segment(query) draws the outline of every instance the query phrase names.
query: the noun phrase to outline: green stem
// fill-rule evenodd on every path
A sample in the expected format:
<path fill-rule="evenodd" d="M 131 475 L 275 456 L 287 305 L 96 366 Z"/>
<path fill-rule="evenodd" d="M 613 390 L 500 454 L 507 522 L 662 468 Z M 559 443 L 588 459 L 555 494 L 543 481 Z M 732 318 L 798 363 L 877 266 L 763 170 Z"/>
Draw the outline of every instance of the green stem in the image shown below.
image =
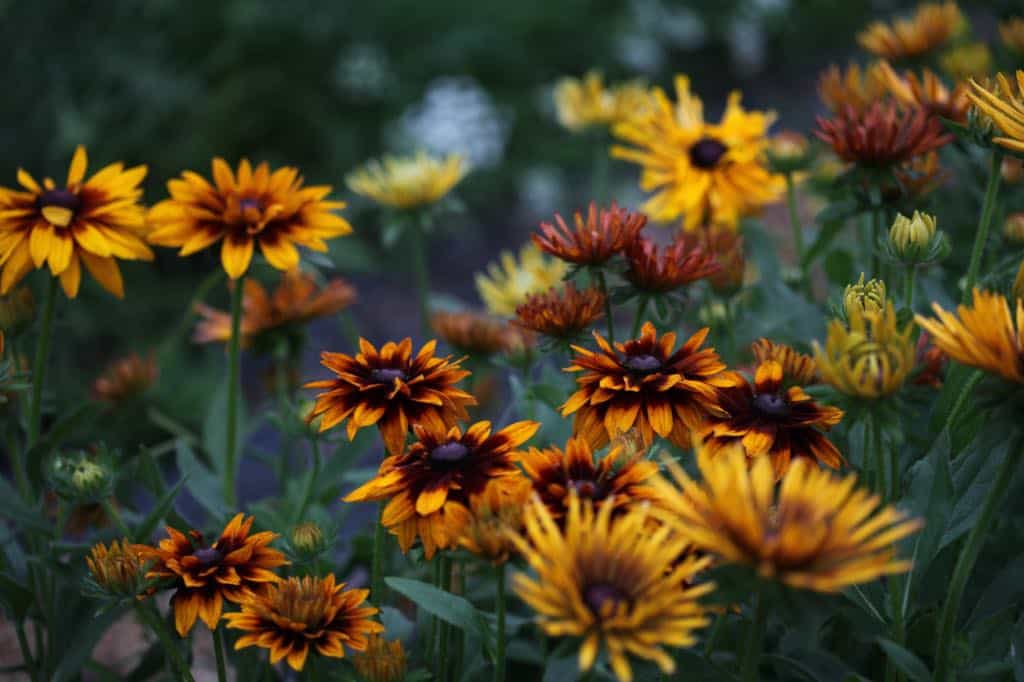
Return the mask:
<path fill-rule="evenodd" d="M 429 298 L 430 284 L 425 235 L 422 227 L 418 222 L 410 228 L 412 243 L 412 253 L 416 290 L 423 332 L 428 337 L 431 333 Z"/>
<path fill-rule="evenodd" d="M 23 622 L 19 621 L 16 625 L 16 630 L 18 642 L 24 665 L 31 681 L 34 682 L 38 679 L 36 671 L 36 665 L 32 655 L 30 646 L 29 646 Z"/>
<path fill-rule="evenodd" d="M 350 310 L 344 310 L 339 315 L 339 321 L 342 333 L 345 339 L 350 343 L 353 348 L 357 348 L 360 335 L 353 316 Z"/>
<path fill-rule="evenodd" d="M 646 310 L 649 303 L 649 296 L 645 294 L 642 294 L 637 305 L 637 310 L 631 333 L 631 339 L 635 339 L 639 336 L 641 327 L 642 327 Z"/>
<path fill-rule="evenodd" d="M 607 327 L 608 339 L 608 344 L 614 344 L 614 326 L 612 302 L 608 290 L 606 280 L 604 273 L 601 269 L 595 267 L 595 275 L 598 286 L 600 290 L 605 297 L 605 314 Z"/>
<path fill-rule="evenodd" d="M 706 659 L 710 659 L 715 649 L 723 627 L 726 616 L 724 611 L 717 615 L 705 645 L 703 654 Z"/>
<path fill-rule="evenodd" d="M 314 495 L 314 491 L 320 474 L 321 460 L 318 437 L 314 436 L 310 438 L 311 446 L 311 470 L 307 476 L 306 483 L 301 502 L 295 520 L 296 523 L 301 521 L 305 514 Z"/>
<path fill-rule="evenodd" d="M 990 159 L 989 174 L 980 218 L 971 254 L 962 300 L 966 305 L 971 300 L 973 289 L 976 283 L 983 253 L 988 240 L 990 225 L 994 211 L 1001 175 L 1002 152 L 993 147 Z"/>
<path fill-rule="evenodd" d="M 872 277 L 880 279 L 884 279 L 881 269 L 881 262 L 878 244 L 884 229 L 884 210 L 880 207 L 876 207 L 872 212 L 872 223 L 871 242 L 869 246 L 871 254 L 872 272 Z"/>
<path fill-rule="evenodd" d="M 448 653 L 451 627 L 445 622 L 440 622 L 440 636 L 439 659 L 440 674 L 438 678 L 439 682 L 447 682 L 448 676 Z M 441 589 L 446 592 L 450 592 L 451 586 L 451 569 L 452 563 L 450 558 L 444 556 L 441 561 L 441 578 L 442 582 Z"/>
<path fill-rule="evenodd" d="M 495 567 L 495 576 L 497 592 L 496 603 L 497 634 L 494 682 L 504 682 L 505 672 L 506 623 L 505 568 L 505 563 Z"/>
<path fill-rule="evenodd" d="M 960 414 L 968 399 L 972 394 L 975 387 L 983 377 L 983 373 L 979 371 L 974 370 L 971 376 L 964 384 L 954 404 L 949 413 L 942 429 L 950 432 Z"/>
<path fill-rule="evenodd" d="M 796 188 L 792 172 L 785 175 L 787 190 L 787 203 L 792 231 L 796 262 L 800 272 L 800 281 L 802 285 L 806 279 L 806 274 L 803 262 L 804 246 L 804 240 L 803 227 L 799 217 L 797 202 Z"/>
<path fill-rule="evenodd" d="M 755 599 L 755 608 L 754 617 L 749 628 L 742 662 L 740 679 L 744 682 L 756 682 L 758 678 L 759 663 L 761 658 L 766 620 L 766 610 L 764 606 L 764 588 L 759 586 Z"/>
<path fill-rule="evenodd" d="M 223 627 L 218 627 L 211 631 L 213 642 L 213 646 L 215 651 L 217 675 L 218 682 L 227 682 L 226 667 L 223 637 Z"/>
<path fill-rule="evenodd" d="M 887 579 L 889 591 L 890 605 L 892 613 L 892 636 L 894 641 L 901 646 L 904 646 L 906 636 L 903 615 L 902 595 L 903 575 L 892 575 Z M 886 664 L 886 679 L 902 681 L 905 677 L 896 667 L 891 659 Z"/>
<path fill-rule="evenodd" d="M 311 653 L 307 660 L 307 680 L 310 682 L 318 682 L 322 679 L 320 673 L 320 665 L 319 656 L 314 652 Z"/>
<path fill-rule="evenodd" d="M 105 498 L 99 501 L 102 508 L 109 519 L 125 537 L 131 539 L 132 535 L 130 530 L 124 522 L 122 517 L 109 499 Z"/>
<path fill-rule="evenodd" d="M 245 276 L 244 274 L 234 282 L 231 304 L 231 336 L 229 342 L 229 365 L 225 453 L 224 476 L 224 498 L 230 510 L 236 506 L 236 496 L 235 481 L 237 462 L 238 409 L 240 386 L 240 359 L 241 325 Z"/>
<path fill-rule="evenodd" d="M 370 600 L 379 607 L 383 605 L 385 597 L 382 572 L 384 548 L 386 540 L 385 531 L 382 520 L 386 502 L 380 502 L 377 519 L 374 530 L 371 571 L 371 589 Z"/>
<path fill-rule="evenodd" d="M 178 680 L 186 682 L 193 682 L 193 678 L 187 665 L 182 657 L 177 643 L 171 635 L 164 621 L 150 605 L 145 605 L 141 602 L 136 601 L 132 604 L 138 617 L 158 638 L 164 650 L 165 655 L 169 660 Z"/>
<path fill-rule="evenodd" d="M 1000 466 L 993 484 L 984 500 L 978 519 L 969 534 L 957 560 L 939 620 L 936 639 L 935 660 L 933 682 L 946 682 L 952 679 L 950 657 L 956 621 L 962 597 L 969 577 L 990 529 L 1000 502 L 1013 478 L 1024 449 L 1024 437 L 1018 434 L 1011 440 L 1009 450 Z"/>
<path fill-rule="evenodd" d="M 867 445 L 870 453 L 865 453 L 864 462 L 867 463 L 869 454 L 873 456 L 875 473 L 874 487 L 878 495 L 885 501 L 887 495 L 886 484 L 886 473 L 885 454 L 883 449 L 881 428 L 875 416 L 869 415 L 866 423 L 867 431 Z"/>
<path fill-rule="evenodd" d="M 914 298 L 915 284 L 917 268 L 913 264 L 906 267 L 904 282 L 904 290 L 903 294 L 904 304 L 909 310 L 913 311 L 914 307 Z"/>
<path fill-rule="evenodd" d="M 196 314 L 195 309 L 197 304 L 201 303 L 212 289 L 220 282 L 224 275 L 223 268 L 216 268 L 198 286 L 182 318 L 170 333 L 164 337 L 164 341 L 158 346 L 156 354 L 162 363 L 174 348 L 181 338 L 185 336 Z"/>
<path fill-rule="evenodd" d="M 32 386 L 26 452 L 38 443 L 40 437 L 42 398 L 52 334 L 52 328 L 58 283 L 56 277 L 48 277 L 43 309 L 34 360 L 32 376 Z M 17 461 L 15 468 L 15 474 L 19 488 L 23 496 L 28 499 L 31 491 L 25 468 L 25 462 Z"/>

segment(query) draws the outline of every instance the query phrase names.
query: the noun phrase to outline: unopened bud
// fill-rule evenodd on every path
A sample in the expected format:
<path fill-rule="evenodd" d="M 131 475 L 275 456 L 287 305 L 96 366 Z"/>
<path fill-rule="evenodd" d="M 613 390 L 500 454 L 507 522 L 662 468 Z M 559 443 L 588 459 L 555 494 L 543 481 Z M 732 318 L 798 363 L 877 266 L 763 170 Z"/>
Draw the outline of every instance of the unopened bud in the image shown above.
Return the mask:
<path fill-rule="evenodd" d="M 1005 238 L 1012 243 L 1016 244 L 1020 244 L 1024 243 L 1024 212 L 1015 212 L 1006 217 L 1003 227 L 1003 233 Z"/>
<path fill-rule="evenodd" d="M 863 272 L 857 283 L 847 285 L 844 290 L 843 299 L 844 310 L 847 317 L 851 317 L 855 308 L 860 312 L 880 312 L 884 310 L 886 305 L 886 287 L 883 280 L 873 279 L 865 282 Z"/>

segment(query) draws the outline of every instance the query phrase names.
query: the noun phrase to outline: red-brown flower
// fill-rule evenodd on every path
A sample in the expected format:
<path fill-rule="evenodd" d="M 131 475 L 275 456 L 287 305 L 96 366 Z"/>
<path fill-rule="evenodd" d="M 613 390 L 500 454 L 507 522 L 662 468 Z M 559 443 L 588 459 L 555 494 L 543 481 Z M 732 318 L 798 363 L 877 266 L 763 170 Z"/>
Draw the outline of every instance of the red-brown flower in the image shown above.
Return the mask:
<path fill-rule="evenodd" d="M 439 311 L 431 314 L 430 323 L 437 335 L 451 347 L 461 352 L 476 356 L 486 356 L 498 353 L 513 353 L 530 345 L 531 339 L 526 336 L 523 331 L 506 320 L 483 313 L 468 311 Z"/>
<path fill-rule="evenodd" d="M 403 552 L 407 552 L 417 537 L 421 540 L 426 558 L 430 559 L 436 550 L 455 547 L 471 517 L 470 498 L 482 493 L 489 483 L 505 479 L 514 480 L 522 475 L 515 463 L 517 447 L 531 438 L 540 426 L 539 422 L 525 421 L 514 423 L 493 434 L 490 421 L 481 421 L 470 426 L 464 434 L 457 426 L 447 429 L 431 424 L 414 426 L 417 441 L 404 453 L 388 457 L 383 461 L 376 476 L 344 498 L 345 502 L 388 500 L 380 522 L 396 535 Z"/>
<path fill-rule="evenodd" d="M 618 443 L 603 457 L 598 460 L 586 439 L 573 437 L 567 441 L 564 451 L 556 445 L 542 449 L 532 448 L 519 460 L 531 481 L 534 491 L 556 520 L 562 519 L 569 508 L 570 491 L 575 491 L 581 500 L 592 500 L 597 507 L 609 501 L 618 511 L 636 503 L 657 499 L 648 481 L 658 473 L 658 464 L 644 457 L 645 451 L 641 449 L 630 452 Z"/>
<path fill-rule="evenodd" d="M 844 413 L 839 408 L 819 405 L 798 386 L 784 387 L 783 366 L 774 359 L 758 365 L 753 386 L 743 377 L 738 383 L 719 389 L 719 403 L 727 416 L 710 415 L 699 432 L 709 455 L 714 455 L 740 441 L 749 458 L 770 456 L 777 480 L 787 471 L 793 458 L 809 458 L 833 468 L 839 468 L 844 461 L 838 450 L 822 433 L 838 423 Z"/>
<path fill-rule="evenodd" d="M 935 389 L 942 388 L 948 358 L 943 351 L 932 343 L 931 337 L 926 331 L 919 336 L 916 348 L 916 362 L 917 370 L 913 376 L 912 384 L 926 386 Z"/>
<path fill-rule="evenodd" d="M 746 270 L 743 236 L 738 232 L 720 227 L 710 227 L 692 232 L 685 232 L 679 237 L 686 245 L 688 251 L 700 250 L 712 254 L 720 269 L 706 277 L 712 288 L 717 292 L 726 294 L 735 292 L 743 286 Z"/>
<path fill-rule="evenodd" d="M 446 429 L 469 416 L 464 408 L 477 402 L 472 395 L 458 388 L 456 384 L 471 373 L 459 367 L 461 360 L 452 361 L 450 357 L 435 357 L 436 340 L 429 341 L 413 357 L 411 338 L 406 338 L 401 343 L 387 342 L 379 350 L 363 338 L 359 340 L 360 352 L 353 357 L 342 353 L 322 352 L 321 364 L 336 374 L 336 378 L 308 383 L 304 387 L 326 389 L 317 396 L 315 406 L 307 418 L 311 421 L 321 416 L 319 431 L 325 431 L 346 420 L 348 437 L 352 439 L 360 428 L 377 425 L 389 453 L 394 456 L 403 452 L 410 425 L 421 424 L 436 429 Z"/>
<path fill-rule="evenodd" d="M 92 389 L 95 398 L 113 404 L 123 403 L 132 400 L 146 391 L 156 382 L 159 375 L 159 369 L 153 356 L 144 358 L 135 352 L 115 361 L 94 381 Z"/>
<path fill-rule="evenodd" d="M 573 282 L 567 282 L 561 290 L 553 287 L 546 292 L 529 296 L 525 302 L 516 308 L 517 323 L 522 327 L 553 338 L 573 338 L 588 328 L 605 314 L 606 295 L 597 288 L 590 288 L 579 291 Z"/>
<path fill-rule="evenodd" d="M 936 149 L 952 141 L 952 136 L 945 133 L 939 120 L 923 109 L 902 107 L 895 103 L 877 101 L 861 112 L 848 106 L 844 107 L 831 119 L 818 118 L 818 129 L 814 132 L 819 138 L 831 146 L 834 152 L 843 160 L 867 167 L 884 168 L 903 163 L 915 157 Z"/>
<path fill-rule="evenodd" d="M 267 546 L 279 535 L 268 531 L 249 535 L 254 519 L 239 513 L 230 521 L 216 541 L 207 545 L 200 531 L 192 530 L 186 535 L 170 527 L 166 528 L 169 537 L 161 541 L 157 547 L 138 546 L 143 558 L 155 561 L 146 577 L 161 579 L 173 579 L 177 589 L 171 600 L 177 632 L 183 637 L 189 633 L 198 615 L 211 630 L 216 628 L 221 616 L 224 598 L 237 604 L 254 594 L 263 594 L 270 583 L 278 582 L 281 578 L 270 570 L 289 563 L 282 553 Z"/>
<path fill-rule="evenodd" d="M 651 293 L 663 293 L 672 291 L 692 282 L 719 272 L 722 267 L 716 262 L 714 254 L 679 238 L 662 248 L 645 238 L 639 237 L 627 246 L 626 253 L 628 266 L 625 276 L 627 280 L 640 290 Z"/>
<path fill-rule="evenodd" d="M 562 260 L 580 265 L 591 266 L 602 265 L 632 242 L 647 222 L 647 215 L 619 208 L 614 201 L 610 208 L 598 210 L 595 203 L 591 201 L 585 221 L 580 211 L 574 214 L 574 227 L 570 228 L 559 214 L 554 215 L 555 224 L 540 223 L 540 234 L 531 235 L 533 242 L 542 250 Z"/>
<path fill-rule="evenodd" d="M 684 448 L 690 446 L 690 429 L 696 429 L 709 414 L 723 416 L 727 414 L 718 404 L 718 389 L 734 385 L 743 379 L 728 371 L 713 348 L 700 348 L 709 330 L 704 327 L 675 351 L 676 333 L 666 333 L 659 339 L 652 323 L 646 322 L 639 339 L 616 343 L 614 349 L 599 333 L 593 332 L 599 348 L 596 352 L 573 345 L 576 356 L 566 371 L 581 373 L 576 379 L 579 388 L 562 407 L 563 416 L 576 413 L 573 433 L 586 439 L 594 449 L 600 448 L 612 438 L 634 429 L 638 431 L 645 446 L 650 444 L 656 434 Z"/>

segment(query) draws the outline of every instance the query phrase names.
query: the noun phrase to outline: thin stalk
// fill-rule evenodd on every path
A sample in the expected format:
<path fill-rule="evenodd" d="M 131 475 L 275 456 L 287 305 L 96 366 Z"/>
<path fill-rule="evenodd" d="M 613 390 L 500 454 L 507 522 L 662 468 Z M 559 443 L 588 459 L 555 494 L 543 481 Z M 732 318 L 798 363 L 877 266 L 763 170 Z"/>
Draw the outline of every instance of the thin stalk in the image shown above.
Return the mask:
<path fill-rule="evenodd" d="M 891 575 L 887 580 L 889 590 L 890 606 L 892 613 L 892 636 L 894 641 L 901 646 L 904 646 L 906 635 L 903 614 L 902 590 L 903 576 L 899 575 Z M 895 680 L 901 682 L 906 678 L 896 667 L 891 659 L 887 659 L 886 668 L 886 680 Z"/>
<path fill-rule="evenodd" d="M 48 277 L 43 310 L 33 363 L 31 400 L 30 405 L 26 452 L 36 445 L 40 438 L 42 396 L 52 335 L 52 328 L 57 292 L 57 278 Z M 24 461 L 16 461 L 15 474 L 19 488 L 23 496 L 27 500 L 31 492 Z"/>
<path fill-rule="evenodd" d="M 763 647 L 763 643 L 766 620 L 766 610 L 764 606 L 764 587 L 759 587 L 755 599 L 755 613 L 749 629 L 742 662 L 740 679 L 744 682 L 757 682 L 759 665 Z"/>
<path fill-rule="evenodd" d="M 182 318 L 170 333 L 164 337 L 164 341 L 159 345 L 156 353 L 161 363 L 175 346 L 187 333 L 196 314 L 195 309 L 197 304 L 203 301 L 211 290 L 220 282 L 224 275 L 223 269 L 217 267 L 198 286 Z"/>
<path fill-rule="evenodd" d="M 307 661 L 307 680 L 310 682 L 318 682 L 322 679 L 320 673 L 320 663 L 319 658 L 313 651 Z"/>
<path fill-rule="evenodd" d="M 186 682 L 193 682 L 193 678 L 187 665 L 181 655 L 178 645 L 170 633 L 163 619 L 148 605 L 137 601 L 132 603 L 135 611 L 140 620 L 157 636 L 175 673 L 176 679 Z"/>
<path fill-rule="evenodd" d="M 985 499 L 978 519 L 968 536 L 957 560 L 939 620 L 936 639 L 935 659 L 933 682 L 946 682 L 952 679 L 950 657 L 956 621 L 961 601 L 966 585 L 993 521 L 998 507 L 1013 477 L 1024 450 L 1024 436 L 1017 434 L 1011 442 L 1010 448 L 999 469 L 996 478 Z"/>
<path fill-rule="evenodd" d="M 885 454 L 883 449 L 881 428 L 876 418 L 872 414 L 868 419 L 866 425 L 868 431 L 867 436 L 867 445 L 869 451 L 862 460 L 867 463 L 869 454 L 873 456 L 875 472 L 874 489 L 884 501 L 887 495 L 886 484 L 886 473 Z"/>
<path fill-rule="evenodd" d="M 606 280 L 603 270 L 599 268 L 595 268 L 595 276 L 599 289 L 605 297 L 605 314 L 607 327 L 608 339 L 609 344 L 614 344 L 614 325 L 612 304 L 607 287 Z"/>
<path fill-rule="evenodd" d="M 717 615 L 705 645 L 703 654 L 706 659 L 710 659 L 716 647 L 726 617 L 724 611 Z"/>
<path fill-rule="evenodd" d="M 953 427 L 963 408 L 967 403 L 968 398 L 972 395 L 973 390 L 983 377 L 983 373 L 976 370 L 965 383 L 960 393 L 951 409 L 942 430 L 950 431 Z"/>
<path fill-rule="evenodd" d="M 107 516 L 111 521 L 126 538 L 131 538 L 131 532 L 125 523 L 122 517 L 109 499 L 105 498 L 99 501 L 102 508 Z"/>
<path fill-rule="evenodd" d="M 645 294 L 642 294 L 637 305 L 637 310 L 631 333 L 631 339 L 635 339 L 639 336 L 640 330 L 644 321 L 644 317 L 649 301 L 649 296 Z"/>
<path fill-rule="evenodd" d="M 881 262 L 878 244 L 884 229 L 884 213 L 882 207 L 876 207 L 872 212 L 872 222 L 871 241 L 869 245 L 871 253 L 872 273 L 872 277 L 884 279 L 881 269 Z"/>
<path fill-rule="evenodd" d="M 431 331 L 430 324 L 429 296 L 430 284 L 425 235 L 422 226 L 417 222 L 409 230 L 412 242 L 412 253 L 417 299 L 420 312 L 422 329 L 425 336 L 429 336 Z"/>
<path fill-rule="evenodd" d="M 357 348 L 360 335 L 353 316 L 350 310 L 344 310 L 339 315 L 339 325 L 345 340 L 349 342 L 353 348 Z"/>
<path fill-rule="evenodd" d="M 290 397 L 288 355 L 288 345 L 286 341 L 279 341 L 276 345 L 274 351 L 274 361 L 275 391 L 278 411 L 283 424 L 291 415 L 289 403 Z M 285 479 L 290 465 L 292 440 L 286 427 L 279 430 L 281 442 L 281 451 L 275 462 L 277 479 L 283 493 L 285 486 Z"/>
<path fill-rule="evenodd" d="M 796 188 L 792 173 L 786 173 L 785 175 L 787 190 L 787 202 L 791 226 L 793 234 L 793 241 L 797 266 L 800 272 L 800 281 L 802 286 L 805 282 L 806 278 L 806 274 L 803 262 L 804 246 L 804 240 L 803 227 L 799 217 L 797 202 Z"/>
<path fill-rule="evenodd" d="M 25 668 L 29 675 L 31 682 L 36 682 L 37 678 L 36 667 L 27 638 L 23 622 L 19 621 L 16 625 L 16 630 L 18 642 Z"/>
<path fill-rule="evenodd" d="M 311 446 L 311 450 L 312 466 L 307 478 L 305 488 L 295 521 L 297 522 L 301 521 L 314 495 L 314 491 L 320 474 L 321 460 L 319 444 L 319 439 L 315 436 L 310 438 Z"/>
<path fill-rule="evenodd" d="M 427 661 L 436 662 L 437 639 L 438 639 L 441 621 L 437 617 L 432 615 L 430 618 L 429 630 L 427 640 Z M 431 584 L 439 588 L 441 584 L 441 556 L 437 554 L 431 562 L 432 576 Z"/>
<path fill-rule="evenodd" d="M 240 351 L 242 306 L 245 274 L 235 281 L 231 304 L 231 335 L 229 343 L 229 365 L 225 453 L 224 476 L 224 496 L 229 508 L 234 508 L 236 504 L 235 480 L 237 464 L 237 450 L 238 409 L 240 382 Z"/>
<path fill-rule="evenodd" d="M 377 519 L 374 531 L 371 570 L 371 591 L 370 598 L 372 602 L 379 607 L 383 605 L 385 597 L 382 572 L 384 548 L 386 540 L 382 520 L 386 502 L 380 502 Z"/>
<path fill-rule="evenodd" d="M 226 667 L 223 637 L 223 627 L 218 627 L 211 631 L 216 660 L 217 678 L 218 682 L 227 682 Z"/>
<path fill-rule="evenodd" d="M 990 226 L 995 206 L 1001 175 L 1002 153 L 993 147 L 990 159 L 989 174 L 981 214 L 972 249 L 962 300 L 965 304 L 969 303 L 977 278 L 984 249 L 987 243 Z"/>
<path fill-rule="evenodd" d="M 495 567 L 495 576 L 497 592 L 496 605 L 497 634 L 494 682 L 504 682 L 505 672 L 506 622 L 505 563 Z"/>
<path fill-rule="evenodd" d="M 464 668 L 465 632 L 461 629 L 455 630 L 455 650 L 453 668 L 452 674 L 453 680 L 462 680 Z M 455 578 L 453 588 L 453 593 L 463 597 L 466 595 L 466 571 L 467 563 L 464 561 L 458 561 L 455 565 Z"/>
<path fill-rule="evenodd" d="M 903 297 L 905 306 L 913 312 L 915 284 L 917 268 L 912 265 L 908 265 L 905 271 Z"/>

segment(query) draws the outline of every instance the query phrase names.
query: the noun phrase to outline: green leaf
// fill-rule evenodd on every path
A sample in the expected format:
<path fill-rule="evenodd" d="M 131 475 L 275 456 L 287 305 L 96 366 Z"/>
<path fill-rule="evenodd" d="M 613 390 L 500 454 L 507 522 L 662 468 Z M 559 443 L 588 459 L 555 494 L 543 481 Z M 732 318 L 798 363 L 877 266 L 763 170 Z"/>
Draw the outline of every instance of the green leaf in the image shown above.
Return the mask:
<path fill-rule="evenodd" d="M 910 509 L 924 520 L 924 527 L 917 536 L 913 559 L 912 581 L 919 582 L 938 553 L 953 510 L 955 490 L 950 464 L 951 450 L 951 435 L 944 431 L 936 441 L 926 457 L 915 464 L 910 471 L 910 486 L 908 500 Z"/>
<path fill-rule="evenodd" d="M 845 225 L 845 218 L 835 219 L 821 220 L 822 215 L 830 209 L 827 209 L 819 215 L 819 221 L 823 225 L 815 240 L 803 255 L 802 264 L 805 268 L 811 265 L 831 244 L 840 233 Z M 838 205 L 834 204 L 833 207 Z"/>
<path fill-rule="evenodd" d="M 993 579 L 989 581 L 964 626 L 964 630 L 969 630 L 977 623 L 999 613 L 1008 608 L 1013 608 L 1024 599 L 1024 584 L 1020 579 L 1024 572 L 1024 554 L 1018 556 L 1003 567 Z"/>
<path fill-rule="evenodd" d="M 23 621 L 34 600 L 32 592 L 20 584 L 12 577 L 5 573 L 0 573 L 0 598 L 7 609 L 13 617 L 14 621 L 19 622 Z"/>
<path fill-rule="evenodd" d="M 11 520 L 19 529 L 29 532 L 52 535 L 52 527 L 50 523 L 35 506 L 27 506 L 20 496 L 4 478 L 0 476 L 0 517 Z"/>
<path fill-rule="evenodd" d="M 835 285 L 844 285 L 854 280 L 854 259 L 848 251 L 836 249 L 829 252 L 825 258 L 824 264 L 824 268 L 830 282 Z"/>
<path fill-rule="evenodd" d="M 914 682 L 931 682 L 931 674 L 923 662 L 914 654 L 898 644 L 882 637 L 877 637 L 876 641 L 883 649 L 891 662 Z"/>
<path fill-rule="evenodd" d="M 171 508 L 178 493 L 187 480 L 188 475 L 182 475 L 178 482 L 167 491 L 155 504 L 153 508 L 150 512 L 136 528 L 134 534 L 134 538 L 136 542 L 142 542 L 148 539 Z"/>
<path fill-rule="evenodd" d="M 82 623 L 80 627 L 76 627 L 71 640 L 67 647 L 60 652 L 60 663 L 51 678 L 51 682 L 58 682 L 71 681 L 77 679 L 84 664 L 89 658 L 96 644 L 113 622 L 121 616 L 121 609 L 111 609 L 100 615 L 88 623 Z"/>
<path fill-rule="evenodd" d="M 202 441 L 203 450 L 209 455 L 212 464 L 217 472 L 223 472 L 226 460 L 225 445 L 226 441 L 228 380 L 227 377 L 218 385 L 207 411 L 203 426 Z M 246 416 L 244 404 L 244 400 L 239 399 L 236 447 L 236 453 L 235 463 L 239 461 L 237 456 L 245 440 L 246 428 Z"/>
<path fill-rule="evenodd" d="M 181 476 L 188 479 L 186 488 L 200 505 L 217 518 L 227 518 L 230 513 L 223 501 L 223 496 L 219 478 L 196 458 L 195 454 L 191 447 L 183 441 L 179 441 L 176 453 L 176 464 Z"/>
<path fill-rule="evenodd" d="M 465 631 L 478 635 L 488 651 L 493 651 L 493 635 L 484 618 L 482 613 L 463 597 L 449 593 L 422 581 L 396 577 L 386 577 L 385 582 L 389 587 L 412 601 L 419 607 L 440 619 Z"/>

